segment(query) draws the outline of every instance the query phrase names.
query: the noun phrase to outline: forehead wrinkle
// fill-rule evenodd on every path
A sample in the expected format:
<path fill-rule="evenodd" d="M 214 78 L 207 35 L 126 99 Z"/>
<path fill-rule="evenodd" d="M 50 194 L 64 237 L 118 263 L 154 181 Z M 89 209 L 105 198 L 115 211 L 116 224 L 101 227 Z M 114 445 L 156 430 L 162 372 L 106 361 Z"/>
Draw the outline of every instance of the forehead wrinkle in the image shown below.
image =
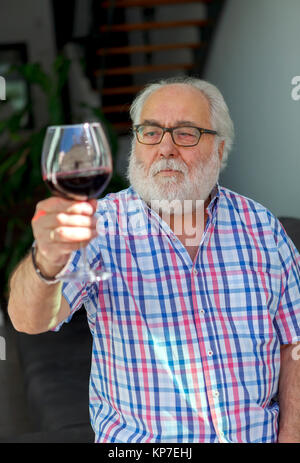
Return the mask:
<path fill-rule="evenodd" d="M 197 126 L 198 124 L 197 122 L 190 120 L 176 120 L 172 126 L 174 127 L 181 126 Z M 150 125 L 163 127 L 163 123 L 162 125 L 158 120 L 152 119 L 145 119 L 140 123 L 143 125 Z"/>
<path fill-rule="evenodd" d="M 160 122 L 158 120 L 152 119 L 145 119 L 143 120 L 142 120 L 141 124 L 144 125 L 148 125 L 161 126 Z"/>

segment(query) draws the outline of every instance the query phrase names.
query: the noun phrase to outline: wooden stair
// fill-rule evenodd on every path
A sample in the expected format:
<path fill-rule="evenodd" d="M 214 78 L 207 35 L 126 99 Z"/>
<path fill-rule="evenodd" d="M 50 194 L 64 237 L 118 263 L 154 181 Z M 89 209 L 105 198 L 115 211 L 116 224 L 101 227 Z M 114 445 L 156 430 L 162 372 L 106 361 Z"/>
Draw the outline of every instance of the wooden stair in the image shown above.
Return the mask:
<path fill-rule="evenodd" d="M 208 44 L 204 43 L 178 43 L 172 44 L 168 43 L 164 44 L 142 45 L 125 46 L 121 47 L 116 47 L 104 49 L 98 49 L 97 52 L 98 55 L 102 56 L 110 54 L 121 54 L 144 53 L 151 53 L 157 51 L 176 50 L 189 48 L 190 49 L 195 49 L 204 47 Z"/>
<path fill-rule="evenodd" d="M 174 21 L 154 22 L 141 23 L 129 24 L 122 24 L 104 25 L 100 27 L 100 32 L 129 32 L 139 30 L 139 31 L 144 30 L 164 29 L 173 28 L 185 27 L 192 26 L 211 26 L 213 25 L 212 21 L 199 19 L 193 20 Z"/>
<path fill-rule="evenodd" d="M 152 65 L 138 66 L 131 66 L 127 67 L 115 68 L 100 70 L 95 71 L 95 75 L 116 75 L 135 74 L 154 71 L 172 71 L 178 69 L 182 69 L 187 70 L 195 68 L 195 64 L 191 63 L 179 63 L 177 64 L 169 63 L 167 64 Z"/>
<path fill-rule="evenodd" d="M 103 8 L 110 8 L 112 5 L 117 8 L 140 7 L 149 7 L 165 5 L 173 5 L 185 3 L 211 3 L 211 0 L 189 0 L 185 2 L 181 0 L 115 0 L 114 2 L 110 1 L 103 1 L 101 4 Z"/>
<path fill-rule="evenodd" d="M 119 133 L 127 132 L 130 126 L 128 111 L 133 97 L 147 82 L 162 78 L 182 74 L 188 75 L 192 74 L 201 75 L 218 17 L 225 0 L 104 0 L 99 2 L 99 11 L 93 16 L 101 18 L 101 23 L 94 23 L 95 41 L 93 66 L 90 76 L 95 88 L 100 92 L 102 100 L 102 111 Z M 195 4 L 203 4 L 202 9 L 206 13 L 200 17 L 193 17 L 187 18 L 181 14 L 184 8 L 184 13 Z M 192 31 L 197 40 L 185 40 L 186 31 Z M 169 40 L 169 31 L 173 31 L 177 40 Z M 163 6 L 166 17 L 160 18 L 159 12 Z M 139 39 L 138 44 L 132 36 L 139 33 Z M 157 35 L 158 30 L 162 38 L 158 44 Z M 128 22 L 128 16 L 135 19 Z M 152 38 L 156 33 L 156 41 Z M 136 20 L 137 16 L 143 20 Z M 183 59 L 186 55 L 189 59 Z M 129 13 L 134 10 L 134 14 Z M 163 39 L 167 36 L 168 40 Z"/>

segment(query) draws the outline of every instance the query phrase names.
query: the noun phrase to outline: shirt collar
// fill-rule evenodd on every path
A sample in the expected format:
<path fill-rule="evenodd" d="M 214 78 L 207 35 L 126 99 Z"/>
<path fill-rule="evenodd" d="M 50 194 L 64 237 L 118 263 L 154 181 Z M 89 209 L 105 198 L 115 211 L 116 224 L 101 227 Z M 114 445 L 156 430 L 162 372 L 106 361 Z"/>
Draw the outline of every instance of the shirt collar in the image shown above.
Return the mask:
<path fill-rule="evenodd" d="M 215 209 L 216 210 L 218 202 L 219 202 L 220 194 L 220 187 L 218 181 L 212 190 L 210 196 L 210 200 L 207 210 L 208 215 L 212 216 L 212 215 Z"/>
<path fill-rule="evenodd" d="M 207 207 L 207 213 L 210 219 L 212 218 L 213 214 L 217 209 L 217 205 L 220 197 L 220 186 L 218 182 L 217 182 L 213 188 L 210 194 L 210 201 L 208 206 Z M 152 212 L 155 216 L 156 214 L 140 196 L 133 187 L 134 186 L 130 186 L 128 190 L 132 195 L 134 200 L 138 201 L 140 205 L 141 208 L 147 216 Z"/>

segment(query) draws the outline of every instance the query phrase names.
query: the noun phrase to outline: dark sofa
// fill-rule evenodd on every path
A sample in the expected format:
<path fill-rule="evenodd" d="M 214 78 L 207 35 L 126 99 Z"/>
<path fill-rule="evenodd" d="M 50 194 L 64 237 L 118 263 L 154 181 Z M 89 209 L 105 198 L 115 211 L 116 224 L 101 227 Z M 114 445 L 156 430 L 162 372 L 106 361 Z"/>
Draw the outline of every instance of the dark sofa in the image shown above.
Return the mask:
<path fill-rule="evenodd" d="M 90 426 L 88 406 L 88 384 L 90 368 L 92 340 L 83 306 L 73 317 L 69 324 L 64 324 L 58 333 L 50 332 L 33 336 L 20 333 L 16 333 L 17 341 L 26 389 L 29 409 L 37 432 L 15 438 L 13 442 L 93 442 L 94 434 Z M 296 246 L 300 251 L 300 219 L 281 217 L 281 222 Z"/>
<path fill-rule="evenodd" d="M 54 442 L 81 443 L 94 441 L 94 434 L 90 425 L 88 401 L 88 385 L 91 360 L 92 338 L 88 325 L 85 310 L 83 306 L 79 311 L 74 314 L 71 321 L 63 325 L 59 332 L 49 332 L 37 335 L 29 335 L 22 333 L 16 333 L 17 345 L 20 357 L 21 367 L 23 371 L 29 411 L 32 423 L 37 432 L 21 436 L 15 437 L 13 442 Z"/>
<path fill-rule="evenodd" d="M 300 219 L 296 218 L 286 217 L 280 217 L 279 219 L 281 222 L 287 233 L 292 240 L 296 247 L 299 251 L 300 253 Z"/>

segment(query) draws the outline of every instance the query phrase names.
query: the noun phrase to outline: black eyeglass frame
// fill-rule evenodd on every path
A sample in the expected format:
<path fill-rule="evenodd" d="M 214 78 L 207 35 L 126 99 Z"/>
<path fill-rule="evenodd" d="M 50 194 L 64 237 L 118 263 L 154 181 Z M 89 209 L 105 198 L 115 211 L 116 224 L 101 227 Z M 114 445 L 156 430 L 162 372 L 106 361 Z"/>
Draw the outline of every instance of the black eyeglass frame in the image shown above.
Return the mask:
<path fill-rule="evenodd" d="M 177 146 L 186 147 L 192 147 L 198 145 L 199 142 L 201 137 L 204 133 L 215 135 L 219 135 L 216 131 L 195 126 L 187 125 L 178 126 L 174 127 L 162 127 L 158 125 L 157 126 L 150 124 L 137 124 L 133 126 L 133 130 L 135 134 L 137 141 L 142 144 L 150 146 L 156 145 L 160 144 L 166 132 L 169 132 L 172 138 L 173 143 Z M 173 135 L 173 131 L 182 127 L 193 128 L 198 130 L 199 132 L 199 137 L 197 143 L 190 145 L 182 145 L 175 142 Z M 161 129 L 162 129 L 162 135 L 160 141 L 155 143 L 145 143 L 140 141 L 138 137 L 138 131 L 141 126 L 150 126 L 157 127 Z"/>

